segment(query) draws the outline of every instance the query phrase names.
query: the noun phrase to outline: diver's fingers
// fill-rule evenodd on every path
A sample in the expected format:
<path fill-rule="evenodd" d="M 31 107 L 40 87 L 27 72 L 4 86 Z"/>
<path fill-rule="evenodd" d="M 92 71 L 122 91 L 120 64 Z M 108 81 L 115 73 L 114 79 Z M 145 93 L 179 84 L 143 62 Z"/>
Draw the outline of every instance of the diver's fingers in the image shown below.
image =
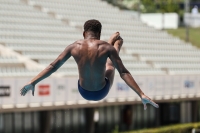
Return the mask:
<path fill-rule="evenodd" d="M 31 91 L 32 86 L 31 88 L 31 85 L 28 85 L 24 86 L 20 91 L 22 92 L 20 93 L 22 96 L 26 95 L 26 94 L 30 89 Z"/>
<path fill-rule="evenodd" d="M 159 108 L 159 105 L 155 103 L 155 102 L 150 99 L 149 101 L 149 105 L 150 104 L 155 107 L 158 108 Z"/>
<path fill-rule="evenodd" d="M 157 104 L 149 98 L 146 96 L 142 98 L 142 102 L 144 105 L 148 103 L 157 108 L 159 108 L 159 105 Z"/>
<path fill-rule="evenodd" d="M 33 87 L 32 92 L 33 97 L 34 95 L 34 93 L 35 89 Z"/>
<path fill-rule="evenodd" d="M 147 108 L 147 107 L 146 103 L 142 105 L 144 105 L 144 110 L 148 109 Z"/>

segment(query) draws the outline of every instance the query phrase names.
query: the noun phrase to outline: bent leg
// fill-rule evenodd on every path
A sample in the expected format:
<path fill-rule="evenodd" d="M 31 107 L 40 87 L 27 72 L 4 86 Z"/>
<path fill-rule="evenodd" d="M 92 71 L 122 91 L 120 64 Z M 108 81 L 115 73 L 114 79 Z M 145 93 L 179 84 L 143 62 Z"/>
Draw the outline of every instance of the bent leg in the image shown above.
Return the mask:
<path fill-rule="evenodd" d="M 113 84 L 115 72 L 115 68 L 111 60 L 109 59 L 107 59 L 106 67 L 105 76 L 109 79 L 110 85 L 110 89 L 112 85 Z M 118 53 L 119 55 L 119 52 L 123 43 L 123 40 L 120 36 L 119 38 L 114 44 L 114 46 L 116 50 Z"/>
<path fill-rule="evenodd" d="M 113 83 L 115 72 L 115 68 L 110 59 L 107 59 L 106 67 L 105 76 L 106 77 L 109 79 L 110 85 L 110 89 Z"/>

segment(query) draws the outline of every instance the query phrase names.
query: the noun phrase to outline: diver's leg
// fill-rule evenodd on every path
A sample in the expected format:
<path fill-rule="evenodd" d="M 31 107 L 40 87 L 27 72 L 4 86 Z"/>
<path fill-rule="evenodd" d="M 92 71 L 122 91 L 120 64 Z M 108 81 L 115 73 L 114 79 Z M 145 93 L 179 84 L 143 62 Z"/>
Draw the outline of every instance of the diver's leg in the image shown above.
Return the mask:
<path fill-rule="evenodd" d="M 115 68 L 111 60 L 109 59 L 107 59 L 106 68 L 105 75 L 109 80 L 110 84 L 110 88 L 112 86 L 114 78 L 115 72 Z M 120 37 L 118 39 L 114 44 L 114 46 L 118 54 L 119 54 L 121 47 L 123 43 L 123 39 Z"/>

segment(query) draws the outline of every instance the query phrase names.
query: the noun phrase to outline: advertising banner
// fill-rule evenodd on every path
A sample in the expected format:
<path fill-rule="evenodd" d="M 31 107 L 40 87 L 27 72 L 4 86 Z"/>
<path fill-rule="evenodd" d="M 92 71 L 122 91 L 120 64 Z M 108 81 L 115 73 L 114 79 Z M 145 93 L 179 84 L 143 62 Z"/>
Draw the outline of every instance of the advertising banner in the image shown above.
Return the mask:
<path fill-rule="evenodd" d="M 197 93 L 196 93 L 199 97 L 200 95 L 200 76 L 197 76 L 196 78 L 197 82 L 196 89 L 197 89 Z"/>
<path fill-rule="evenodd" d="M 181 81 L 180 83 L 181 76 L 172 76 L 171 79 L 172 79 L 172 83 L 171 90 L 170 90 L 172 95 L 173 95 L 176 96 L 174 95 L 178 96 L 181 92 Z"/>
<path fill-rule="evenodd" d="M 30 102 L 30 98 L 32 95 L 32 91 L 28 91 L 26 95 L 27 96 L 21 96 L 20 91 L 30 80 L 31 79 L 23 78 L 19 78 L 21 79 L 16 79 L 16 86 L 15 87 L 16 91 L 15 96 L 16 94 L 16 104 L 28 104 Z"/>
<path fill-rule="evenodd" d="M 0 80 L 0 94 L 1 104 L 4 105 L 14 105 L 16 100 L 16 91 L 15 86 L 16 80 L 12 78 L 8 78 L 8 79 L 3 78 L 1 79 Z"/>
<path fill-rule="evenodd" d="M 151 97 L 155 96 L 156 90 L 156 77 L 154 76 L 147 76 L 147 79 L 145 84 L 147 84 L 147 92 L 144 93 L 146 94 L 150 97 Z"/>
<path fill-rule="evenodd" d="M 134 76 L 134 79 L 140 88 L 142 90 L 143 90 L 144 93 L 147 93 L 147 87 L 145 83 L 145 81 L 148 79 L 146 77 L 142 76 Z M 140 99 L 137 93 L 131 88 L 130 87 L 130 92 L 128 94 L 129 99 L 131 99 L 131 98 L 135 100 L 136 99 Z"/>
<path fill-rule="evenodd" d="M 173 81 L 172 83 L 172 77 L 168 76 L 164 76 L 163 83 L 164 87 L 162 89 L 163 92 L 162 93 L 163 96 L 166 96 L 171 97 L 173 89 L 172 86 Z"/>
<path fill-rule="evenodd" d="M 132 91 L 129 87 L 121 78 L 122 77 L 116 77 L 116 81 L 115 79 L 116 83 L 116 89 L 115 87 L 116 91 L 116 97 L 119 98 L 126 98 L 128 94 L 128 92 L 129 94 L 131 90 Z"/>
<path fill-rule="evenodd" d="M 181 94 L 184 98 L 184 94 L 186 98 L 186 95 L 188 95 L 190 89 L 194 89 L 194 82 L 190 80 L 189 76 L 182 76 L 181 79 Z"/>
<path fill-rule="evenodd" d="M 189 93 L 190 97 L 194 96 L 197 92 L 197 88 L 198 82 L 197 76 L 188 76 L 188 80 L 185 81 L 185 86 L 188 90 L 188 95 Z"/>
<path fill-rule="evenodd" d="M 53 85 L 54 86 L 56 80 L 52 78 L 47 78 L 49 79 L 45 79 L 38 83 L 35 87 L 35 91 L 34 96 L 30 96 L 30 103 L 40 103 L 40 104 L 48 102 L 53 102 L 53 96 L 54 94 L 53 93 L 54 89 Z"/>
<path fill-rule="evenodd" d="M 106 95 L 105 99 L 112 99 L 117 97 L 117 87 L 116 89 L 117 85 L 117 80 L 116 82 L 117 78 L 118 77 L 120 76 L 116 76 L 113 82 L 113 83 L 112 87 L 111 87 L 109 92 L 107 96 Z"/>
<path fill-rule="evenodd" d="M 155 81 L 155 86 L 154 90 L 155 88 L 154 95 L 158 96 L 162 96 L 162 95 L 165 90 L 164 86 L 165 87 L 164 81 L 164 77 L 162 76 L 156 76 L 158 77 L 154 77 Z"/>
<path fill-rule="evenodd" d="M 60 78 L 56 79 L 56 81 L 54 85 L 54 89 L 53 87 L 54 91 L 54 97 L 55 95 L 54 99 L 54 102 L 65 102 L 67 98 L 68 92 L 67 93 L 68 85 L 67 87 L 68 83 L 68 80 L 65 78 Z"/>
<path fill-rule="evenodd" d="M 67 88 L 67 101 L 72 101 L 77 102 L 78 98 L 79 100 L 80 95 L 78 89 L 78 78 L 72 77 L 74 78 L 67 78 L 67 83 L 68 81 Z"/>
<path fill-rule="evenodd" d="M 42 106 L 50 106 L 54 104 L 63 104 L 67 103 L 80 104 L 87 104 L 88 101 L 83 98 L 80 94 L 78 90 L 78 77 L 66 77 L 64 78 L 48 78 L 38 83 L 35 87 L 35 94 L 36 95 L 32 96 L 32 91 L 30 91 L 24 96 L 20 96 L 20 89 L 30 81 L 30 79 L 24 78 L 4 78 L 0 79 L 0 107 L 7 107 L 16 106 L 16 107 L 32 105 Z M 153 99 L 159 100 L 160 99 L 167 99 L 188 98 L 192 98 L 198 96 L 200 97 L 200 75 L 184 75 L 180 76 L 178 75 L 174 76 L 166 75 L 162 75 L 160 76 L 133 76 L 136 82 L 146 95 Z M 120 102 L 125 101 L 130 101 L 139 100 L 137 93 L 133 90 L 122 80 L 120 76 L 116 75 L 114 80 L 113 85 L 105 99 L 103 99 L 111 102 L 120 101 Z"/>

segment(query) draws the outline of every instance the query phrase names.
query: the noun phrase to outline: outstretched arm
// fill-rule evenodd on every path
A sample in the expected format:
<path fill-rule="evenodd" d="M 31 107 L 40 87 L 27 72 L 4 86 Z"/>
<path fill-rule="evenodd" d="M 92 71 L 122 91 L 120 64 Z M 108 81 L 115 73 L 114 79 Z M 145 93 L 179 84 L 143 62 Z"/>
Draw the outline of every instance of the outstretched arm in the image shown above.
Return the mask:
<path fill-rule="evenodd" d="M 126 83 L 126 84 L 136 92 L 142 100 L 142 102 L 144 105 L 144 109 L 148 108 L 146 106 L 147 102 L 148 103 L 152 104 L 154 107 L 158 108 L 159 106 L 143 93 L 139 86 L 137 84 L 134 79 L 130 73 L 124 66 L 117 52 L 114 47 L 110 47 L 110 50 L 109 57 L 118 71 L 121 77 Z"/>
<path fill-rule="evenodd" d="M 64 62 L 70 58 L 71 56 L 71 51 L 74 45 L 72 44 L 68 46 L 67 46 L 63 52 L 48 66 L 35 77 L 26 85 L 21 89 L 21 95 L 25 95 L 26 94 L 28 90 L 32 90 L 32 94 L 34 95 L 34 87 L 37 83 L 51 75 L 53 73 L 64 64 Z"/>
<path fill-rule="evenodd" d="M 73 44 L 72 44 L 68 46 L 67 46 L 63 52 L 48 66 L 35 77 L 31 80 L 31 83 L 35 85 L 42 80 L 46 78 L 56 71 L 57 71 L 57 69 L 61 67 L 65 62 L 67 60 L 71 57 L 71 50 L 73 46 Z"/>

